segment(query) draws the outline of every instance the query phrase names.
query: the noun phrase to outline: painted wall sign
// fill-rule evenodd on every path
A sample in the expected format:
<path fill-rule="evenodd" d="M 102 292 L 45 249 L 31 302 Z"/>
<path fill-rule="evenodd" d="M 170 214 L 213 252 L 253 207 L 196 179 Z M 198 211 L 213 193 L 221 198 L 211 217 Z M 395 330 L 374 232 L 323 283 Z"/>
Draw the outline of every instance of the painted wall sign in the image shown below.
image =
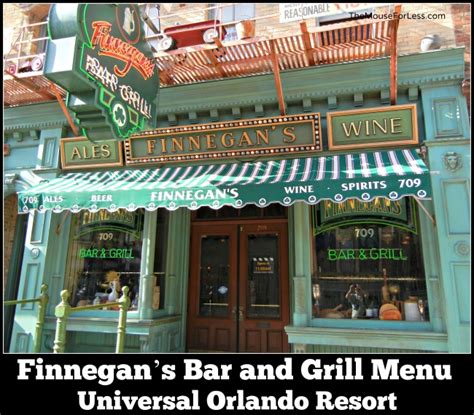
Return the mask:
<path fill-rule="evenodd" d="M 390 3 L 280 3 L 279 13 L 280 11 L 280 23 L 284 23 L 306 19 L 331 15 L 361 11 L 375 7 L 381 7 Z"/>
<path fill-rule="evenodd" d="M 376 108 L 333 112 L 327 113 L 328 139 L 328 145 L 330 150 L 350 149 L 363 148 L 405 145 L 411 145 L 418 144 L 418 136 L 416 104 Z"/>
<path fill-rule="evenodd" d="M 156 103 L 159 86 L 158 68 L 154 61 L 151 49 L 144 37 L 144 31 L 137 4 L 91 4 L 53 5 L 50 10 L 48 27 L 51 39 L 48 44 L 45 76 L 65 88 L 69 93 L 67 105 L 75 114 L 84 135 L 92 141 L 100 141 L 114 139 L 121 141 L 146 128 L 154 128 L 156 124 Z M 70 58 L 72 46 L 74 57 Z M 60 64 L 54 60 L 64 60 Z"/>
<path fill-rule="evenodd" d="M 252 157 L 266 155 L 296 153 L 304 153 L 321 151 L 321 140 L 320 117 L 319 113 L 314 113 L 247 120 L 234 121 L 159 129 L 148 135 L 131 137 L 125 144 L 126 164 L 147 164 L 155 162 L 177 162 L 230 157 Z"/>
<path fill-rule="evenodd" d="M 140 237 L 141 230 L 142 226 L 141 222 L 143 217 L 139 212 L 135 211 L 131 212 L 124 209 L 120 209 L 114 212 L 110 212 L 106 210 L 98 210 L 97 212 L 85 211 L 81 213 L 78 224 L 79 226 L 79 230 L 78 235 L 81 236 L 88 233 L 95 232 L 98 240 L 113 240 L 115 237 L 114 231 L 129 233 L 136 238 Z"/>
<path fill-rule="evenodd" d="M 66 170 L 101 167 L 123 166 L 123 160 L 122 143 L 114 140 L 103 141 L 99 143 L 90 142 L 86 137 L 78 137 L 76 138 L 64 138 L 60 140 L 61 162 L 62 169 Z"/>
<path fill-rule="evenodd" d="M 349 199 L 340 203 L 336 203 L 329 201 L 321 201 L 321 224 L 334 221 L 349 216 L 361 216 L 365 217 L 372 216 L 389 218 L 393 218 L 397 220 L 403 221 L 407 220 L 406 204 L 405 199 L 395 200 L 394 201 L 387 198 L 376 198 L 369 202 L 364 202 L 357 199 Z"/>
<path fill-rule="evenodd" d="M 362 232 L 371 225 L 392 226 L 405 230 L 414 234 L 418 234 L 418 223 L 414 214 L 415 210 L 415 202 L 413 198 L 407 199 L 392 200 L 382 197 L 378 197 L 368 203 L 357 199 L 348 199 L 342 202 L 336 203 L 326 200 L 321 201 L 317 208 L 313 208 L 313 233 L 315 236 L 328 231 L 332 229 L 349 226 L 363 226 Z"/>

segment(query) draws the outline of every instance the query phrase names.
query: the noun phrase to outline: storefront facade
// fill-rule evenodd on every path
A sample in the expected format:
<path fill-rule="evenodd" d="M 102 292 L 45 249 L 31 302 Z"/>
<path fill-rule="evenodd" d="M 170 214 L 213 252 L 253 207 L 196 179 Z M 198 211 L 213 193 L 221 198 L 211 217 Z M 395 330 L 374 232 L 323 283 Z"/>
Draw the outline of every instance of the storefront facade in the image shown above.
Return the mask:
<path fill-rule="evenodd" d="M 320 352 L 435 351 L 467 351 L 469 347 L 469 180 L 469 134 L 466 104 L 458 86 L 462 75 L 462 49 L 454 49 L 401 57 L 399 61 L 399 104 L 415 103 L 420 144 L 426 148 L 425 162 L 430 172 L 432 201 L 422 201 L 426 212 L 411 198 L 406 197 L 383 207 L 371 205 L 371 214 L 361 212 L 361 201 L 332 210 L 326 201 L 312 205 L 299 201 L 285 208 L 282 203 L 261 209 L 250 204 L 243 208 L 155 210 L 82 211 L 77 213 L 30 212 L 19 292 L 26 297 L 37 294 L 41 280 L 49 285 L 51 299 L 42 350 L 51 352 L 54 333 L 54 307 L 63 288 L 67 288 L 75 295 L 70 305 L 85 304 L 110 295 L 107 284 L 119 273 L 122 284 L 130 285 L 134 296 L 128 327 L 127 350 L 167 352 L 192 350 L 229 351 L 316 351 Z M 348 154 L 349 150 L 334 153 L 326 148 L 328 103 L 337 102 L 337 110 L 353 109 L 355 96 L 363 96 L 362 108 L 380 108 L 384 94 L 384 60 L 282 73 L 289 113 L 321 113 L 323 155 Z M 258 119 L 257 109 L 264 109 L 261 115 L 277 116 L 276 103 L 269 98 L 273 86 L 271 76 L 264 76 L 169 88 L 161 91 L 160 121 L 178 118 L 185 112 L 200 114 L 194 126 L 212 121 L 205 113 L 227 114 L 235 107 L 247 108 L 241 119 Z M 114 342 L 115 312 L 103 310 L 70 319 L 68 330 L 68 351 L 110 351 Z M 383 276 L 388 274 L 389 299 L 404 301 L 403 320 L 385 321 L 366 313 L 364 318 L 351 318 L 350 302 L 338 307 L 351 283 L 357 283 L 373 297 L 364 307 L 379 310 L 383 299 Z M 17 309 L 10 351 L 15 352 L 31 350 L 36 309 Z M 422 317 L 414 315 L 410 297 L 417 297 L 428 310 Z M 92 288 L 79 280 L 88 273 L 101 273 L 100 283 L 94 280 Z M 354 236 L 356 231 L 367 239 L 377 235 L 377 245 L 362 245 Z M 390 226 L 387 213 L 400 214 L 403 208 L 404 220 Z M 368 263 L 360 260 L 361 246 L 367 246 Z M 267 283 L 258 287 L 256 275 L 268 277 Z M 193 166 L 197 163 L 172 163 L 173 168 Z M 98 252 L 98 239 L 117 238 L 112 242 L 104 240 Z M 409 249 L 401 249 L 404 238 L 409 241 Z M 360 245 L 351 251 L 344 242 Z M 257 97 L 253 92 L 258 84 L 262 92 Z M 100 170 L 87 168 L 83 172 L 93 174 Z M 60 128 L 53 141 L 59 146 Z M 126 196 L 134 201 L 132 186 Z M 417 278 L 416 284 L 405 280 L 410 276 Z M 384 235 L 393 240 L 383 246 Z M 330 220 L 331 215 L 341 215 L 336 222 Z M 433 68 L 428 75 L 422 68 L 428 66 Z M 227 294 L 232 291 L 240 293 L 232 298 Z M 212 274 L 219 267 L 228 269 Z M 202 99 L 204 89 L 209 98 Z M 401 274 L 400 281 L 391 278 Z"/>
<path fill-rule="evenodd" d="M 67 131 L 62 114 L 45 103 L 5 110 L 8 151 L 5 183 L 11 194 L 18 192 L 19 213 L 27 220 L 17 298 L 37 297 L 42 283 L 48 284 L 50 300 L 41 345 L 42 352 L 52 352 L 55 329 L 54 309 L 64 288 L 68 290 L 72 307 L 115 301 L 124 285 L 130 288 L 131 305 L 128 315 L 126 352 L 429 352 L 470 352 L 470 129 L 466 101 L 460 89 L 464 74 L 464 49 L 450 48 L 398 57 L 398 105 L 390 105 L 389 58 L 288 70 L 280 73 L 284 104 L 275 95 L 275 76 L 267 74 L 160 88 L 156 128 L 121 142 L 114 140 L 92 143 Z M 85 311 L 68 319 L 66 352 L 113 352 L 118 310 Z M 37 306 L 16 307 L 9 352 L 28 352 L 33 350 Z"/>

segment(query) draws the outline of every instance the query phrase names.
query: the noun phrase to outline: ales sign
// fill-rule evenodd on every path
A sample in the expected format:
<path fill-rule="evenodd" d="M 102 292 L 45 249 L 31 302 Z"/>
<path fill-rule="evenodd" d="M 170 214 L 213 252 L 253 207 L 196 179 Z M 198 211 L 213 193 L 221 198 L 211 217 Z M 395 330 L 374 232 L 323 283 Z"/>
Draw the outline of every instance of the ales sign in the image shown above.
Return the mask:
<path fill-rule="evenodd" d="M 60 140 L 61 162 L 61 166 L 63 170 L 103 167 L 115 167 L 123 165 L 122 148 L 122 143 L 115 140 L 102 141 L 99 143 L 90 142 L 86 137 L 77 137 L 73 138 L 64 138 Z"/>

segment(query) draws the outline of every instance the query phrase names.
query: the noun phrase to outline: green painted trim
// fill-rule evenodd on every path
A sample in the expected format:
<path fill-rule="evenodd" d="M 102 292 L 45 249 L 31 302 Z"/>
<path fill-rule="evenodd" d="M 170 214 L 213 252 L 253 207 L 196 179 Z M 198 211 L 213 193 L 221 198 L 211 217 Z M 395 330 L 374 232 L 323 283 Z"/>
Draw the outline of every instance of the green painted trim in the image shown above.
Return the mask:
<path fill-rule="evenodd" d="M 18 107 L 6 108 L 4 110 L 4 131 L 26 130 L 35 129 L 41 129 L 68 126 L 68 123 L 58 103 L 56 102 L 49 102 L 51 103 L 32 104 Z"/>
<path fill-rule="evenodd" d="M 290 277 L 293 289 L 292 295 L 293 299 L 293 309 L 292 318 L 293 324 L 300 326 L 306 326 L 310 320 L 312 312 L 311 301 L 311 268 L 312 258 L 311 251 L 312 245 L 310 242 L 313 237 L 312 232 L 311 216 L 310 212 L 312 207 L 305 203 L 297 201 L 293 207 L 293 218 L 292 223 L 293 229 L 292 233 L 293 237 L 289 242 L 289 250 L 293 256 L 293 264 L 294 268 L 290 269 Z"/>
<path fill-rule="evenodd" d="M 153 315 L 152 302 L 154 275 L 154 265 L 156 238 L 157 216 L 158 212 L 156 210 L 151 212 L 145 210 L 145 215 L 143 229 L 143 239 L 141 255 L 142 259 L 140 269 L 139 295 L 140 299 L 139 304 L 139 315 L 141 319 L 152 318 Z"/>
<path fill-rule="evenodd" d="M 448 350 L 447 339 L 447 334 L 420 331 L 406 332 L 401 331 L 348 329 L 320 328 L 311 327 L 307 328 L 288 326 L 284 328 L 288 335 L 290 343 L 301 344 L 326 345 L 341 346 L 368 347 L 389 347 L 392 349 L 427 350 L 441 352 L 445 352 Z"/>
<path fill-rule="evenodd" d="M 438 243 L 437 235 L 435 226 L 427 215 L 422 209 L 418 209 L 420 228 L 421 247 L 423 254 L 423 260 L 426 284 L 429 308 L 430 319 L 434 332 L 446 332 L 444 304 L 444 293 L 440 286 L 439 274 L 440 272 L 440 257 L 436 250 Z M 433 201 L 426 201 L 422 203 L 432 217 L 434 216 Z"/>
<path fill-rule="evenodd" d="M 90 317 L 85 316 L 85 312 L 81 313 L 81 316 L 70 316 L 68 320 L 67 332 L 79 332 L 104 333 L 117 334 L 117 319 L 120 312 L 116 311 L 113 318 L 95 317 L 92 322 Z M 164 317 L 157 319 L 132 319 L 130 315 L 132 313 L 127 313 L 127 334 L 132 335 L 146 335 L 165 325 L 176 323 L 181 321 L 181 316 L 177 315 Z M 56 319 L 51 318 L 47 318 L 44 330 L 54 330 Z"/>
<path fill-rule="evenodd" d="M 9 262 L 8 275 L 3 298 L 6 300 L 12 300 L 17 298 L 20 280 L 21 263 L 24 251 L 27 221 L 28 221 L 29 215 L 18 215 L 16 221 L 14 234 L 15 236 Z M 15 307 L 3 307 L 4 314 L 3 318 L 4 326 L 4 350 L 8 350 L 8 346 L 10 342 L 13 329 L 13 322 L 15 314 Z"/>
<path fill-rule="evenodd" d="M 454 145 L 466 145 L 470 146 L 471 144 L 471 140 L 463 137 L 458 137 L 460 138 L 437 139 L 433 140 L 425 141 L 424 144 L 427 148 L 436 147 L 448 147 Z"/>

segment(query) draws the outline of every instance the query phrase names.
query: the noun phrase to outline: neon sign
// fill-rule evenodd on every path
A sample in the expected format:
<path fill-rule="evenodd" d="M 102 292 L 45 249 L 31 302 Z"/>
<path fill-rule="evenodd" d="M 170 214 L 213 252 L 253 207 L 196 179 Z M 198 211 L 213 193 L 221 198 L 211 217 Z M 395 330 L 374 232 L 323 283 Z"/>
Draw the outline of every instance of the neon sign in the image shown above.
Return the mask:
<path fill-rule="evenodd" d="M 402 249 L 394 248 L 372 248 L 370 249 L 328 249 L 327 253 L 327 257 L 329 261 L 351 260 L 379 260 L 384 259 L 396 261 L 404 261 L 409 260 L 404 254 Z"/>
<path fill-rule="evenodd" d="M 91 248 L 87 249 L 82 247 L 79 251 L 79 257 L 82 259 L 88 258 L 109 259 L 132 259 L 134 258 L 133 254 L 132 249 L 120 248 L 112 248 L 108 249 L 104 248 Z"/>
<path fill-rule="evenodd" d="M 75 114 L 84 135 L 91 141 L 101 142 L 113 139 L 123 142 L 131 135 L 156 126 L 156 104 L 159 87 L 159 78 L 157 66 L 153 59 L 152 50 L 145 39 L 139 9 L 135 4 L 95 4 L 51 5 L 48 27 L 50 36 L 46 52 L 45 76 L 68 91 L 67 105 Z"/>
<path fill-rule="evenodd" d="M 106 21 L 94 21 L 91 26 L 94 30 L 91 39 L 92 47 L 99 46 L 99 55 L 104 56 L 109 56 L 122 61 L 127 65 L 120 71 L 117 66 L 114 66 L 114 72 L 118 77 L 125 77 L 132 67 L 136 69 L 142 76 L 145 80 L 153 76 L 155 66 L 154 62 L 133 46 L 110 34 L 112 26 L 112 24 Z"/>

